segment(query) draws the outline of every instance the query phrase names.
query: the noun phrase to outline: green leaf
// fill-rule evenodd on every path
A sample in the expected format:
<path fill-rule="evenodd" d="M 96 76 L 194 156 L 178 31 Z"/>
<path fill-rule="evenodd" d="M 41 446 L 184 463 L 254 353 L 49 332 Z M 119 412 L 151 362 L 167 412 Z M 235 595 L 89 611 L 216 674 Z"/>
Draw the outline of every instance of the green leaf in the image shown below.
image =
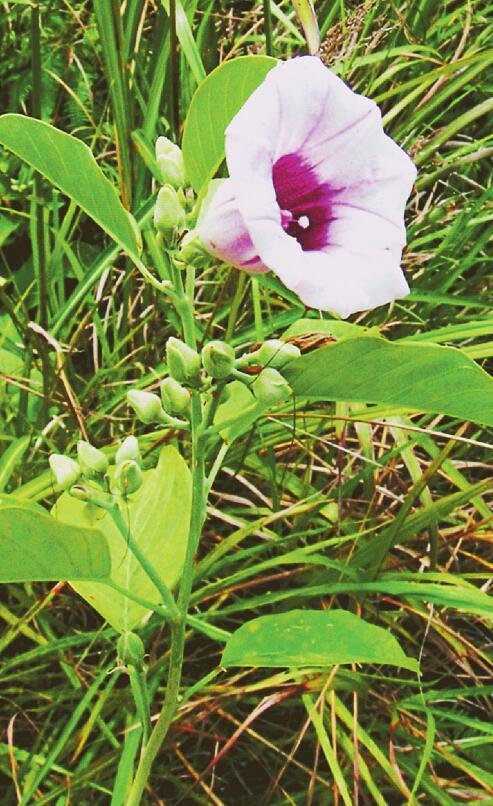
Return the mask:
<path fill-rule="evenodd" d="M 81 141 L 44 122 L 18 114 L 5 114 L 0 117 L 0 144 L 6 147 L 44 176 L 65 194 L 72 199 L 122 247 L 129 254 L 138 257 L 138 249 L 135 231 L 128 214 L 121 203 L 115 189 L 102 172 L 88 147 Z"/>
<path fill-rule="evenodd" d="M 11 444 L 4 452 L 0 458 L 0 493 L 4 491 L 15 469 L 23 457 L 31 441 L 30 435 L 23 436 L 12 440 Z"/>
<path fill-rule="evenodd" d="M 251 94 L 262 82 L 267 74 L 278 62 L 275 58 L 264 56 L 243 56 L 224 63 L 214 70 L 197 89 L 192 99 L 185 123 L 182 147 L 187 178 L 198 193 L 206 182 L 214 175 L 224 157 L 225 141 L 224 133 L 227 126 Z"/>
<path fill-rule="evenodd" d="M 180 0 L 175 0 L 176 28 L 177 37 L 189 66 L 192 74 L 197 84 L 204 80 L 206 76 L 206 72 L 203 65 L 198 47 L 184 8 Z M 169 15 L 170 10 L 169 5 L 169 0 L 161 0 L 167 14 Z"/>
<path fill-rule="evenodd" d="M 249 429 L 260 415 L 267 410 L 266 406 L 258 402 L 245 384 L 239 381 L 233 381 L 224 388 L 224 398 L 219 406 L 214 419 L 214 423 L 225 442 L 231 443 Z"/>
<path fill-rule="evenodd" d="M 1 247 L 13 231 L 14 232 L 19 225 L 20 222 L 10 218 L 0 213 L 0 245 Z"/>
<path fill-rule="evenodd" d="M 20 352 L 13 352 L 9 349 L 0 347 L 0 403 L 4 397 L 10 402 L 10 407 L 14 410 L 18 410 L 20 391 L 18 384 L 28 386 L 31 390 L 28 394 L 28 409 L 27 413 L 29 422 L 34 423 L 38 416 L 41 404 L 41 394 L 37 395 L 36 392 L 42 393 L 42 374 L 33 366 L 30 371 L 29 378 L 24 377 L 25 359 Z M 0 321 L 0 326 L 8 329 L 7 323 L 1 321 L 2 317 Z M 8 376 L 1 379 L 1 375 Z"/>
<path fill-rule="evenodd" d="M 184 560 L 189 521 L 191 496 L 190 473 L 185 462 L 172 446 L 163 448 L 156 468 L 144 472 L 144 484 L 122 507 L 122 515 L 140 549 L 153 564 L 167 586 L 171 589 L 179 579 Z M 161 597 L 153 584 L 134 557 L 125 539 L 119 531 L 108 513 L 72 498 L 68 493 L 64 493 L 53 508 L 54 515 L 62 522 L 94 525 L 103 532 L 108 543 L 112 561 L 111 580 L 124 589 L 147 601 L 157 604 L 161 604 Z M 132 630 L 150 611 L 104 584 L 89 582 L 74 582 L 73 587 L 118 631 Z"/>
<path fill-rule="evenodd" d="M 337 400 L 378 403 L 433 413 L 438 413 L 493 426 L 493 379 L 458 349 L 433 345 L 391 343 L 382 338 L 360 337 L 343 340 L 305 355 L 290 364 L 283 373 L 297 395 L 311 399 Z"/>
<path fill-rule="evenodd" d="M 419 671 L 418 661 L 406 656 L 399 644 L 389 631 L 366 622 L 348 611 L 293 610 L 286 613 L 258 617 L 241 626 L 229 639 L 224 650 L 221 662 L 221 666 L 253 666 L 266 667 L 321 666 L 352 663 L 386 664 Z"/>
<path fill-rule="evenodd" d="M 422 601 L 428 602 L 447 607 L 451 607 L 464 612 L 480 616 L 491 621 L 493 617 L 493 597 L 474 587 L 468 587 L 457 584 L 418 583 L 410 581 L 384 579 L 376 582 L 368 582 L 356 583 L 352 589 L 350 585 L 345 590 L 372 591 L 397 596 L 409 597 Z"/>
<path fill-rule="evenodd" d="M 335 319 L 313 319 L 303 318 L 292 323 L 284 333 L 282 338 L 290 338 L 316 334 L 324 335 L 335 340 L 340 340 L 346 338 L 369 335 L 378 336 L 379 334 L 378 328 L 369 328 L 349 322 Z"/>
<path fill-rule="evenodd" d="M 60 523 L 39 506 L 7 495 L 0 495 L 0 555 L 2 559 L 0 567 L 0 582 L 40 581 L 74 579 L 103 579 L 109 575 L 111 567 L 109 551 L 104 535 L 96 529 L 84 527 L 77 524 L 67 525 Z"/>

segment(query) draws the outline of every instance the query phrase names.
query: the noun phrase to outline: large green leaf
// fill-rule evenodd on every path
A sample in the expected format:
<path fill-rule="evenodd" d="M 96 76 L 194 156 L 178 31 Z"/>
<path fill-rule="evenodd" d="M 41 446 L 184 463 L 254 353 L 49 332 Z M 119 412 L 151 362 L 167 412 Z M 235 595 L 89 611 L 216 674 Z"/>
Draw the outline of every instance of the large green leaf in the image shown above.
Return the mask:
<path fill-rule="evenodd" d="M 12 496 L 0 495 L 0 582 L 9 582 L 63 580 L 69 578 L 78 580 L 93 579 L 103 579 L 109 575 L 111 567 L 109 550 L 104 535 L 95 528 L 88 528 L 79 524 L 67 525 L 60 523 L 38 505 L 16 499 Z"/>
<path fill-rule="evenodd" d="M 46 123 L 29 117 L 17 114 L 0 115 L 0 144 L 6 147 L 44 176 L 65 194 L 72 199 L 126 251 L 131 255 L 138 256 L 138 248 L 135 232 L 128 215 L 121 203 L 115 189 L 98 166 L 90 150 L 84 143 Z"/>
<path fill-rule="evenodd" d="M 144 472 L 144 482 L 141 487 L 122 508 L 122 515 L 140 549 L 156 569 L 165 583 L 171 588 L 175 585 L 180 576 L 185 554 L 191 499 L 190 473 L 184 460 L 173 447 L 165 447 L 161 452 L 157 468 Z M 135 559 L 125 539 L 115 525 L 109 514 L 79 501 L 64 493 L 53 509 L 54 515 L 65 523 L 95 525 L 104 533 L 110 549 L 112 563 L 111 580 L 121 587 L 152 603 L 161 603 L 161 597 L 152 582 Z M 91 582 L 72 582 L 74 588 L 117 630 L 130 630 L 150 612 L 144 607 L 103 584 Z"/>
<path fill-rule="evenodd" d="M 225 141 L 224 135 L 226 127 L 252 93 L 262 82 L 269 71 L 277 62 L 275 58 L 264 56 L 244 56 L 224 63 L 210 73 L 194 94 L 185 123 L 182 147 L 187 178 L 198 193 L 206 182 L 211 179 L 224 157 Z"/>
<path fill-rule="evenodd" d="M 407 657 L 397 641 L 388 630 L 368 623 L 348 611 L 294 610 L 285 613 L 258 617 L 242 625 L 229 639 L 224 650 L 221 662 L 224 667 L 235 666 L 283 667 L 320 666 L 351 663 L 387 664 L 417 671 L 419 666 L 416 660 Z"/>
<path fill-rule="evenodd" d="M 289 365 L 284 372 L 296 395 L 312 399 L 339 400 L 385 404 L 420 411 L 443 414 L 492 426 L 493 422 L 493 379 L 474 362 L 457 349 L 432 345 L 392 343 L 382 338 L 368 336 L 346 339 L 304 355 Z"/>

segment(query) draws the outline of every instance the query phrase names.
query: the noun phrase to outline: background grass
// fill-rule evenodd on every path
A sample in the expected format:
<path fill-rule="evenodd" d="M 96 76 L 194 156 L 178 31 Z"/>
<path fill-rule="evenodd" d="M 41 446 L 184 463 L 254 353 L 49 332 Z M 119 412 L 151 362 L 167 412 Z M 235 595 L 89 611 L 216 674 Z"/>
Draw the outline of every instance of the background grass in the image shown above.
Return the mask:
<path fill-rule="evenodd" d="M 230 631 L 251 616 L 298 606 L 347 608 L 393 630 L 408 654 L 421 658 L 422 677 L 370 667 L 288 672 L 219 670 L 219 644 L 194 632 L 188 642 L 182 707 L 153 773 L 148 803 L 378 803 L 493 803 L 491 633 L 487 619 L 401 593 L 369 592 L 365 598 L 333 588 L 350 577 L 364 535 L 376 536 L 409 506 L 398 542 L 387 558 L 382 588 L 393 571 L 444 581 L 447 574 L 488 592 L 493 568 L 491 494 L 474 485 L 492 476 L 490 430 L 432 415 L 387 419 L 387 411 L 343 404 L 281 409 L 265 417 L 234 445 L 214 488 L 197 574 L 193 604 L 211 623 Z M 493 350 L 490 267 L 487 252 L 493 230 L 491 112 L 493 3 L 419 0 L 406 2 L 317 2 L 324 61 L 381 106 L 387 131 L 415 158 L 420 174 L 408 208 L 408 245 L 404 261 L 412 290 L 411 297 L 353 320 L 382 330 L 391 339 L 410 337 L 461 346 L 487 369 Z M 164 341 L 175 330 L 172 311 L 108 245 L 95 225 L 14 157 L 4 151 L 0 184 L 0 451 L 0 488 L 53 504 L 47 457 L 52 450 L 72 452 L 81 433 L 101 447 L 142 426 L 133 423 L 124 402 L 128 384 L 151 388 L 162 377 Z M 265 51 L 264 3 L 197 1 L 178 6 L 176 59 L 165 2 L 130 0 L 121 8 L 112 0 L 91 3 L 52 0 L 42 5 L 39 23 L 30 4 L 5 2 L 0 20 L 2 110 L 35 114 L 86 141 L 129 208 L 145 223 L 152 208 L 152 147 L 158 134 L 177 135 L 198 80 L 225 58 Z M 3 802 L 76 803 L 118 803 L 136 747 L 135 710 L 126 676 L 116 669 L 115 635 L 67 585 L 4 585 L 0 606 L 1 692 L 0 790 Z M 260 319 L 263 335 L 279 334 L 303 313 L 281 289 L 214 265 L 200 276 L 198 310 L 204 336 L 231 338 L 236 345 L 255 341 Z M 281 58 L 305 51 L 291 3 L 271 3 L 273 51 Z M 150 689 L 157 690 L 167 658 L 167 632 L 154 617 L 142 631 L 148 653 Z M 161 258 L 151 227 L 144 230 L 147 263 L 159 272 Z M 35 319 L 56 339 L 57 349 L 28 327 Z M 153 437 L 147 439 L 149 465 L 156 461 Z M 418 497 L 412 487 L 425 473 L 426 483 Z M 260 313 L 253 322 L 252 292 Z"/>

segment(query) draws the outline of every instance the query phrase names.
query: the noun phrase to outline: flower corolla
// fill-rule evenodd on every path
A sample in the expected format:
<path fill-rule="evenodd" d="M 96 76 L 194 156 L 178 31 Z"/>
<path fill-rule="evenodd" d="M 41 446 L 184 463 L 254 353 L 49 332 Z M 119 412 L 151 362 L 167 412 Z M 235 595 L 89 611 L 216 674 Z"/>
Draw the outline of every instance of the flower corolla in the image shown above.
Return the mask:
<path fill-rule="evenodd" d="M 410 158 L 383 130 L 380 110 L 373 101 L 350 90 L 346 84 L 312 55 L 281 62 L 272 69 L 230 123 L 226 131 L 226 158 L 230 177 L 220 184 L 199 227 L 202 243 L 218 259 L 250 272 L 272 271 L 308 306 L 337 313 L 342 316 L 383 305 L 410 292 L 399 263 L 405 243 L 404 208 L 417 172 Z"/>

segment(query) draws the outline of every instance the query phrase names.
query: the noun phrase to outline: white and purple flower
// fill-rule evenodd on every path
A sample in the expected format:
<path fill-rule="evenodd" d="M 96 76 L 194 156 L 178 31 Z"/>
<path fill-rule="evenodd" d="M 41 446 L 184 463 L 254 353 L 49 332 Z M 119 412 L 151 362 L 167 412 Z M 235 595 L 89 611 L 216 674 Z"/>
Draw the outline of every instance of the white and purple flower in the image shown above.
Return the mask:
<path fill-rule="evenodd" d="M 201 240 L 209 252 L 234 266 L 252 272 L 272 271 L 309 306 L 338 313 L 342 317 L 381 305 L 406 295 L 410 291 L 399 264 L 405 243 L 404 208 L 417 172 L 410 158 L 383 131 L 380 111 L 374 102 L 352 91 L 316 57 L 305 56 L 278 63 L 247 101 L 226 129 L 226 158 L 230 177 L 221 184 L 199 225 Z"/>

